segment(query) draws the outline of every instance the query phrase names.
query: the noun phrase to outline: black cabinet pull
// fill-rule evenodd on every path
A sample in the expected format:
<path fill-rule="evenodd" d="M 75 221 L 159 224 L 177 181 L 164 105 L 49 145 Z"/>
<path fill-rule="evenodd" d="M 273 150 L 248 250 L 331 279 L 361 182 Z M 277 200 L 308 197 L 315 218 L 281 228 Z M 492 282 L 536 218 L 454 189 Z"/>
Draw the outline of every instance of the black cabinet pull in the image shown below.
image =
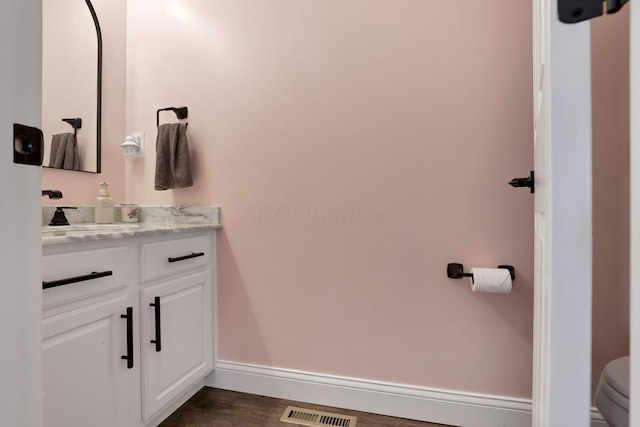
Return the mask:
<path fill-rule="evenodd" d="M 102 272 L 93 272 L 90 274 L 79 276 L 47 282 L 43 280 L 42 285 L 43 289 L 46 289 L 65 285 L 79 282 L 91 280 L 104 277 L 113 275 L 113 271 L 104 271 Z"/>
<path fill-rule="evenodd" d="M 122 315 L 119 317 L 127 319 L 126 327 L 127 333 L 127 354 L 122 356 L 121 355 L 121 359 L 127 360 L 127 368 L 132 369 L 134 365 L 133 362 L 133 307 L 126 307 L 126 315 Z"/>
<path fill-rule="evenodd" d="M 194 253 L 187 255 L 179 257 L 169 257 L 167 262 L 171 263 L 185 260 L 198 257 L 204 256 L 205 254 L 204 252 L 200 252 L 198 253 Z"/>
<path fill-rule="evenodd" d="M 161 314 L 160 301 L 160 297 L 154 297 L 154 303 L 150 303 L 150 306 L 154 307 L 155 315 L 155 339 L 149 342 L 155 344 L 156 353 L 161 351 Z"/>

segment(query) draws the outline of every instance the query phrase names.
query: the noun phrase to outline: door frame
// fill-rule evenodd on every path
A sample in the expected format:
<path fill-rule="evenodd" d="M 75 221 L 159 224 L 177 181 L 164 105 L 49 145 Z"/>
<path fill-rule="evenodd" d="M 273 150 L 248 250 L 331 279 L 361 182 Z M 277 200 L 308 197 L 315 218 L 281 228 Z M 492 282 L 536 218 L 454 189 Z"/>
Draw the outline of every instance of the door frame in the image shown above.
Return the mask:
<path fill-rule="evenodd" d="M 630 426 L 640 425 L 640 376 L 640 50 L 640 3 L 635 0 L 629 3 L 630 11 L 630 409 Z"/>
<path fill-rule="evenodd" d="M 591 58 L 590 25 L 588 21 L 570 25 L 559 22 L 557 0 L 534 0 L 534 103 L 536 195 L 536 238 L 535 253 L 533 403 L 533 427 L 588 426 L 590 422 L 591 398 L 591 296 L 592 273 L 591 100 Z"/>

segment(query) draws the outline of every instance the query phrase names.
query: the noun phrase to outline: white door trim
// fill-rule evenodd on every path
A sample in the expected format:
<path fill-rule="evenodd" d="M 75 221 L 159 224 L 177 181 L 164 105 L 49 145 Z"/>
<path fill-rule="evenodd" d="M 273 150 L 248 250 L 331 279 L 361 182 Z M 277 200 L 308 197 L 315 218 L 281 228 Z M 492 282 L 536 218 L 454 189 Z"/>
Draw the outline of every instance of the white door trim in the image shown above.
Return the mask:
<path fill-rule="evenodd" d="M 591 80 L 590 23 L 564 24 L 557 19 L 557 0 L 534 0 L 534 112 L 535 116 L 536 226 L 534 322 L 533 426 L 540 427 L 588 426 L 591 403 L 591 284 L 592 279 L 591 160 Z"/>
<path fill-rule="evenodd" d="M 640 425 L 640 366 L 640 4 L 637 0 L 629 3 L 630 11 L 630 355 L 631 370 L 630 377 L 630 426 Z"/>

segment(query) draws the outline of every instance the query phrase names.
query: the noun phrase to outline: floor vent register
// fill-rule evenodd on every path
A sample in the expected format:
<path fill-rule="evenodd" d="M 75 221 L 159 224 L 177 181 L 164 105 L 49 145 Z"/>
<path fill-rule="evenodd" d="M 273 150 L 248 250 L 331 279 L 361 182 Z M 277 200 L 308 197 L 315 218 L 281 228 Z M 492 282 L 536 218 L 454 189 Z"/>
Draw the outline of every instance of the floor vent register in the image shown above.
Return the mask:
<path fill-rule="evenodd" d="M 355 427 L 357 422 L 357 417 L 343 415 L 289 406 L 286 409 L 280 419 L 283 422 L 305 426 L 314 427 L 334 426 L 339 427 Z"/>

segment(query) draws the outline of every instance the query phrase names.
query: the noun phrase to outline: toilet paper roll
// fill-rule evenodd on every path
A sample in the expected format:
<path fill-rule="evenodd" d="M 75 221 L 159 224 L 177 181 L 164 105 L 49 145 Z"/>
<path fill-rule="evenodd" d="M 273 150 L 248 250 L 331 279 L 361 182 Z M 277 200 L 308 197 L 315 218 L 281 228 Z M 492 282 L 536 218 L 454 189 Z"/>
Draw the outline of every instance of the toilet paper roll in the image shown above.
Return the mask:
<path fill-rule="evenodd" d="M 512 288 L 512 282 L 509 270 L 500 268 L 472 268 L 470 272 L 474 275 L 471 279 L 471 287 L 473 292 L 500 293 L 510 293 Z"/>

